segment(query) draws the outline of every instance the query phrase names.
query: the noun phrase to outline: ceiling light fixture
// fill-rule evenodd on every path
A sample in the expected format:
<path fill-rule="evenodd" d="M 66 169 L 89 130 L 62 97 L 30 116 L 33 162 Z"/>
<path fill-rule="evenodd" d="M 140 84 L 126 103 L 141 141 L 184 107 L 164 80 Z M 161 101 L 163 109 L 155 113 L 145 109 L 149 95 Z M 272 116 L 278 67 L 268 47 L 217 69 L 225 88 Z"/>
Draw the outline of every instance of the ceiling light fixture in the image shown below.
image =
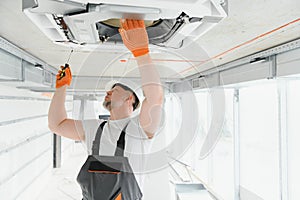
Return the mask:
<path fill-rule="evenodd" d="M 44 70 L 43 66 L 40 64 L 35 64 L 34 67 L 40 70 Z"/>
<path fill-rule="evenodd" d="M 250 60 L 250 64 L 262 63 L 263 62 L 267 61 L 267 58 L 265 57 L 258 57 Z"/>

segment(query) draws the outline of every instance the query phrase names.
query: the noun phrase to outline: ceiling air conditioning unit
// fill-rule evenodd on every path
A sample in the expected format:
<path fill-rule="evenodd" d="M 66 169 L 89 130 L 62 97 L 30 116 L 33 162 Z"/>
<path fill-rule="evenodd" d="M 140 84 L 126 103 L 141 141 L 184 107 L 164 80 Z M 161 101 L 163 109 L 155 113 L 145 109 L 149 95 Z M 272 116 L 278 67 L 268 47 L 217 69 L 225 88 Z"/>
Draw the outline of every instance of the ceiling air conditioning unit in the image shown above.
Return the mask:
<path fill-rule="evenodd" d="M 150 1 L 142 0 L 133 2 L 132 0 L 105 0 L 100 2 L 96 1 L 80 0 L 23 0 L 23 11 L 43 32 L 49 38 L 54 42 L 69 46 L 75 45 L 90 46 L 116 47 L 117 46 L 122 47 L 122 41 L 118 31 L 120 19 L 140 19 L 145 20 L 146 29 L 149 37 L 149 41 L 151 45 L 174 48 L 180 48 L 188 44 L 188 41 L 193 41 L 198 38 L 227 16 L 226 12 L 227 2 L 223 0 L 154 0 Z"/>

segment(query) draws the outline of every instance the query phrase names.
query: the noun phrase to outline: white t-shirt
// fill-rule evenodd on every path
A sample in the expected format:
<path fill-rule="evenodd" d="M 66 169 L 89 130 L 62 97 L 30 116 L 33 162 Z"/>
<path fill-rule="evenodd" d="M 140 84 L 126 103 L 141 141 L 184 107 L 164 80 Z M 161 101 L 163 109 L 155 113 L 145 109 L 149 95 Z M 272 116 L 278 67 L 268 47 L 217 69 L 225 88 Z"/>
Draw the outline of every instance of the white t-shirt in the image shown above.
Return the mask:
<path fill-rule="evenodd" d="M 124 156 L 128 158 L 129 163 L 132 169 L 141 190 L 143 190 L 144 174 L 143 176 L 146 163 L 145 155 L 151 152 L 150 151 L 152 140 L 148 139 L 147 135 L 141 127 L 139 120 L 139 115 L 131 118 L 126 118 L 119 120 L 108 120 L 104 127 L 100 141 L 99 155 L 110 156 L 114 155 L 119 137 L 123 129 L 128 122 L 128 125 L 126 129 L 125 142 Z M 99 120 L 95 119 L 91 120 L 83 120 L 83 126 L 85 133 L 85 138 L 84 142 L 86 146 L 89 155 L 93 154 L 92 153 L 92 145 L 96 135 L 97 130 L 99 126 L 104 120 Z"/>

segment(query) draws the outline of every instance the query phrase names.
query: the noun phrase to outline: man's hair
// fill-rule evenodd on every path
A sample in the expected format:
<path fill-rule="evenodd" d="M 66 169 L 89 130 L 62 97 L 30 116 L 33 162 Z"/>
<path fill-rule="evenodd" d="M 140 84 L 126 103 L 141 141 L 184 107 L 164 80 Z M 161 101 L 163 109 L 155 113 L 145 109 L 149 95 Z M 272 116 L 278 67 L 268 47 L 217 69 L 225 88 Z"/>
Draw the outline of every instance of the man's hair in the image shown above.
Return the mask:
<path fill-rule="evenodd" d="M 140 102 L 137 96 L 133 90 L 127 86 L 120 83 L 116 83 L 110 88 L 112 89 L 116 86 L 120 86 L 122 88 L 127 91 L 129 91 L 133 94 L 134 98 L 134 101 L 132 105 L 133 106 L 133 110 L 134 110 L 138 107 Z"/>

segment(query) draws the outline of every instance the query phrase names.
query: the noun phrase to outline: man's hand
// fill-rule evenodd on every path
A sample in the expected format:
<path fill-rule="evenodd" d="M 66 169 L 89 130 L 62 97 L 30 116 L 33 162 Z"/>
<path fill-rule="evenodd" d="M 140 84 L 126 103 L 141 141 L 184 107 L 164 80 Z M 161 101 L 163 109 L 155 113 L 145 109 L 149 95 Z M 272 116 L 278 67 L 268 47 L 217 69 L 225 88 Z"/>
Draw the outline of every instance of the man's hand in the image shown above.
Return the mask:
<path fill-rule="evenodd" d="M 121 19 L 120 24 L 121 24 L 121 28 L 119 30 L 121 36 L 124 44 L 133 54 L 136 57 L 144 55 L 148 53 L 149 52 L 148 43 L 149 45 L 148 37 L 143 20 L 132 20 L 128 19 L 124 20 Z"/>
<path fill-rule="evenodd" d="M 68 85 L 68 87 L 71 83 L 72 77 L 71 73 L 70 68 L 69 66 L 61 66 L 61 70 L 59 70 L 58 74 L 56 76 L 56 88 L 59 88 L 65 85 Z"/>

